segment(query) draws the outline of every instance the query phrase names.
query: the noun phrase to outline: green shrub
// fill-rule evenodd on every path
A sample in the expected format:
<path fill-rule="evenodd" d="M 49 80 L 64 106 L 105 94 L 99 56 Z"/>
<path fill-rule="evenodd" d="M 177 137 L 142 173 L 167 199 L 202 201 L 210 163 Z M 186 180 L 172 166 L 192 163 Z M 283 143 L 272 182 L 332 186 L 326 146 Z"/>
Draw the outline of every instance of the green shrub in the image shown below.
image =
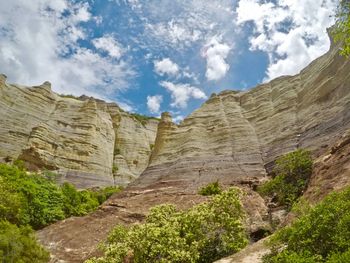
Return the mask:
<path fill-rule="evenodd" d="M 75 96 L 71 94 L 59 94 L 60 97 L 65 98 L 69 98 L 78 100 L 80 98 L 77 96 Z"/>
<path fill-rule="evenodd" d="M 156 120 L 160 120 L 159 119 L 155 117 L 147 116 L 136 113 L 130 113 L 131 116 L 138 121 L 144 126 L 148 123 L 148 121 L 152 119 Z"/>
<path fill-rule="evenodd" d="M 12 196 L 16 196 L 18 201 L 20 199 L 20 213 L 17 215 L 21 217 L 17 221 L 3 215 L 1 219 L 9 220 L 12 223 L 26 224 L 27 223 L 36 229 L 40 228 L 48 224 L 64 218 L 65 216 L 63 210 L 63 196 L 58 186 L 41 176 L 34 174 L 27 174 L 25 171 L 14 166 L 4 165 L 0 165 L 0 178 L 2 178 L 2 184 Z M 10 210 L 9 204 L 2 202 L 1 205 L 9 208 Z"/>
<path fill-rule="evenodd" d="M 291 208 L 293 204 L 299 197 L 305 189 L 312 172 L 312 160 L 309 152 L 304 150 L 299 149 L 299 150 L 289 153 L 277 159 L 275 167 L 273 171 L 275 175 L 273 179 L 258 187 L 258 191 L 261 195 L 266 196 L 275 196 L 279 204 L 285 205 L 289 208 Z"/>
<path fill-rule="evenodd" d="M 244 214 L 239 198 L 240 191 L 233 188 L 214 196 L 213 196 L 209 202 L 197 205 L 190 209 L 185 211 L 178 211 L 174 205 L 167 204 L 154 207 L 151 209 L 145 223 L 127 227 L 123 226 L 117 226 L 111 233 L 106 244 L 102 248 L 104 252 L 104 256 L 98 259 L 94 258 L 86 262 L 93 263 L 124 262 L 125 258 L 131 257 L 135 263 L 152 262 L 211 262 L 224 256 L 237 252 L 247 244 L 247 240 L 246 233 L 243 227 L 242 222 Z"/>
<path fill-rule="evenodd" d="M 314 207 L 309 209 L 309 212 L 296 221 L 289 227 L 287 227 L 277 232 L 271 241 L 272 250 L 273 252 L 265 257 L 264 262 L 268 263 L 281 262 L 349 262 L 350 256 L 350 187 L 339 193 L 332 193 L 319 204 Z M 308 259 L 310 261 L 301 261 Z M 277 252 L 282 250 L 282 253 Z"/>
<path fill-rule="evenodd" d="M 0 262 L 16 262 L 21 263 L 38 262 L 47 262 L 48 258 L 48 254 L 36 241 L 31 229 L 39 229 L 49 224 L 67 217 L 84 215 L 94 210 L 103 202 L 114 193 L 120 191 L 120 188 L 112 187 L 94 191 L 90 190 L 78 191 L 72 184 L 64 183 L 61 187 L 55 184 L 51 173 L 44 172 L 43 175 L 33 174 L 29 174 L 24 170 L 23 166 L 12 166 L 4 164 L 0 164 Z"/>
<path fill-rule="evenodd" d="M 115 174 L 117 173 L 119 169 L 117 165 L 114 164 L 112 168 L 112 173 Z"/>
<path fill-rule="evenodd" d="M 25 171 L 14 166 L 4 164 L 0 164 L 0 220 L 7 220 L 13 224 L 22 225 L 28 224 L 35 229 L 39 229 L 49 224 L 67 217 L 84 215 L 94 210 L 110 196 L 115 192 L 121 191 L 119 187 L 108 187 L 108 188 L 94 191 L 90 190 L 79 191 L 71 184 L 65 183 L 61 186 L 56 185 L 52 179 L 47 177 L 47 175 L 29 174 Z"/>
<path fill-rule="evenodd" d="M 206 196 L 214 195 L 219 194 L 223 191 L 222 190 L 220 186 L 218 181 L 211 183 L 201 188 L 198 193 L 201 195 Z"/>
<path fill-rule="evenodd" d="M 42 247 L 37 243 L 35 236 L 33 232 L 29 226 L 23 226 L 19 227 L 6 221 L 0 221 L 0 262 L 4 262 L 29 263 L 36 262 L 34 263 L 48 262 L 49 258 L 49 253 Z"/>

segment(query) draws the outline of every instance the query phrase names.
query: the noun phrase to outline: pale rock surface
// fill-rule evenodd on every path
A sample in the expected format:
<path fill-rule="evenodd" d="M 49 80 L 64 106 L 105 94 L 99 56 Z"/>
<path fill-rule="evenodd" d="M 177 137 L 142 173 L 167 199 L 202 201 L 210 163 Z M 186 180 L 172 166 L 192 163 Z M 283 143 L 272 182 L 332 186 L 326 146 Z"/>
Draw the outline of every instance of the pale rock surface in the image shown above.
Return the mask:
<path fill-rule="evenodd" d="M 51 91 L 51 84 L 47 81 L 40 86 L 30 87 L 7 84 L 5 75 L 0 75 L 0 158 L 5 159 L 20 159 L 26 161 L 28 167 L 34 170 L 52 170 L 60 174 L 59 181 L 70 181 L 80 188 L 111 185 L 116 184 L 126 184 L 140 175 L 147 166 L 151 152 L 151 145 L 155 140 L 158 121 L 153 119 L 147 121 L 143 124 L 128 113 L 121 110 L 117 105 L 86 97 L 78 99 L 62 97 Z M 113 165 L 120 165 L 120 169 L 112 176 Z M 116 149 L 120 150 L 120 154 L 115 154 Z"/>
<path fill-rule="evenodd" d="M 217 263 L 263 263 L 262 259 L 264 255 L 269 254 L 270 250 L 266 244 L 268 238 L 265 238 L 255 243 L 248 245 L 248 246 L 232 256 L 216 261 L 214 262 Z"/>
<path fill-rule="evenodd" d="M 323 153 L 328 146 L 333 144 L 350 126 L 350 61 L 338 55 L 338 46 L 333 46 L 329 52 L 316 60 L 303 70 L 298 75 L 281 77 L 246 92 L 225 91 L 213 96 L 179 125 L 171 124 L 169 116 L 164 115 L 159 125 L 155 148 L 152 154 L 149 166 L 136 181 L 132 183 L 132 187 L 141 187 L 152 188 L 161 182 L 170 181 L 186 187 L 187 191 L 195 191 L 200 186 L 216 180 L 224 184 L 239 184 L 253 180 L 261 180 L 271 168 L 275 159 L 288 152 L 301 148 L 306 148 L 312 151 L 315 157 Z"/>

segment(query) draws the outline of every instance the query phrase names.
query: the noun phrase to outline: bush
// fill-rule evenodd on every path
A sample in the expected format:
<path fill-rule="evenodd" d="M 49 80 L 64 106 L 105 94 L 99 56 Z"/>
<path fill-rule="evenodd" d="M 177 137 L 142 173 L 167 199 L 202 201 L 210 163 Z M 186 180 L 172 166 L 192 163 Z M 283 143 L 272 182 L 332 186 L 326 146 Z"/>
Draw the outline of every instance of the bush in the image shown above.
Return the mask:
<path fill-rule="evenodd" d="M 284 228 L 275 234 L 271 241 L 272 249 L 273 253 L 266 256 L 264 260 L 265 263 L 284 262 L 326 262 L 330 263 L 337 262 L 349 262 L 350 256 L 350 187 L 339 193 L 333 193 L 324 199 L 321 203 L 310 209 L 308 213 L 295 222 L 289 227 Z M 309 261 L 304 261 L 308 258 Z"/>
<path fill-rule="evenodd" d="M 49 258 L 49 253 L 41 246 L 37 242 L 33 232 L 29 226 L 23 226 L 19 227 L 6 221 L 0 221 L 0 261 L 6 263 L 6 262 L 29 263 L 35 262 L 38 263 L 44 262 L 48 262 Z"/>
<path fill-rule="evenodd" d="M 312 160 L 309 152 L 304 150 L 299 149 L 299 150 L 289 153 L 277 159 L 275 167 L 273 171 L 275 175 L 273 179 L 258 187 L 258 191 L 261 195 L 266 196 L 275 196 L 279 204 L 286 205 L 289 209 L 304 191 L 308 183 L 308 181 L 312 173 Z"/>
<path fill-rule="evenodd" d="M 0 165 L 0 175 L 2 187 L 7 189 L 8 194 L 14 197 L 17 201 L 14 203 L 6 203 L 4 199 L 0 202 L 2 207 L 7 207 L 9 210 L 18 211 L 16 220 L 14 220 L 13 215 L 5 214 L 0 215 L 0 219 L 7 220 L 12 223 L 21 224 L 28 224 L 37 229 L 55 221 L 63 219 L 65 215 L 62 209 L 63 207 L 63 196 L 58 186 L 41 176 L 34 174 L 28 174 L 23 170 L 13 166 L 5 165 Z M 18 209 L 15 206 L 21 205 Z"/>
<path fill-rule="evenodd" d="M 65 183 L 61 186 L 56 185 L 50 177 L 48 180 L 47 175 L 42 176 L 37 174 L 28 174 L 22 169 L 10 165 L 0 164 L 0 220 L 6 220 L 13 224 L 22 225 L 28 224 L 35 229 L 39 229 L 49 224 L 67 217 L 84 215 L 94 210 L 110 196 L 115 192 L 120 191 L 120 188 L 112 187 L 96 191 L 89 190 L 79 191 L 71 184 Z"/>
<path fill-rule="evenodd" d="M 222 190 L 220 186 L 218 181 L 211 183 L 201 188 L 198 193 L 201 195 L 206 196 L 214 195 L 219 194 L 223 191 Z"/>
<path fill-rule="evenodd" d="M 114 193 L 121 190 L 120 188 L 112 187 L 96 191 L 87 190 L 79 191 L 71 184 L 65 183 L 61 186 L 55 185 L 52 173 L 44 172 L 44 175 L 32 174 L 27 174 L 22 165 L 18 167 L 2 164 L 0 164 L 0 262 L 16 262 L 20 263 L 39 262 L 48 262 L 48 254 L 37 242 L 31 229 L 39 229 L 49 224 L 73 215 L 77 216 L 86 214 L 94 210 L 103 202 Z"/>
<path fill-rule="evenodd" d="M 155 120 L 159 120 L 158 118 L 154 117 L 147 116 L 136 113 L 130 113 L 130 117 L 131 115 L 135 120 L 139 121 L 144 127 L 148 122 L 148 121 L 153 119 Z"/>
<path fill-rule="evenodd" d="M 154 207 L 151 209 L 145 223 L 127 227 L 121 226 L 117 226 L 111 233 L 106 244 L 102 248 L 104 252 L 104 257 L 91 259 L 86 262 L 93 263 L 122 262 L 128 258 L 132 258 L 133 262 L 137 263 L 150 262 L 211 262 L 222 257 L 236 252 L 242 248 L 247 244 L 247 240 L 246 233 L 243 227 L 242 222 L 244 214 L 239 198 L 239 191 L 233 188 L 214 196 L 209 202 L 197 205 L 186 211 L 178 211 L 174 205 L 167 204 Z"/>

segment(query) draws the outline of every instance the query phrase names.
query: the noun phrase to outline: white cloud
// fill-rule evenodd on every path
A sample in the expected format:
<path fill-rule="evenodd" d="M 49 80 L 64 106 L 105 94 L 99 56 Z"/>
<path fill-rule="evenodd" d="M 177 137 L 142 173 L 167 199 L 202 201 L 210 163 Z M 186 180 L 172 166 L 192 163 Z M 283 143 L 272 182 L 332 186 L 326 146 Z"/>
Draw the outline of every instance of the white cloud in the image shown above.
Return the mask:
<path fill-rule="evenodd" d="M 154 50 L 161 48 L 171 50 L 182 51 L 196 44 L 204 44 L 209 39 L 216 35 L 222 35 L 226 39 L 231 39 L 235 31 L 232 22 L 235 16 L 234 7 L 236 0 L 214 0 L 210 1 L 204 0 L 150 0 L 146 1 L 142 1 L 142 5 L 140 5 L 136 9 L 134 4 L 130 3 L 130 5 L 138 15 L 144 23 L 144 32 L 140 45 L 143 45 Z"/>
<path fill-rule="evenodd" d="M 191 30 L 183 24 L 179 22 L 174 22 L 176 21 L 172 20 L 167 23 L 150 24 L 146 24 L 146 28 L 149 32 L 153 32 L 154 35 L 160 37 L 165 37 L 168 43 L 172 44 L 170 45 L 175 45 L 179 44 L 184 46 L 188 46 L 192 44 L 191 43 L 195 42 L 201 38 L 201 31 L 197 30 Z"/>
<path fill-rule="evenodd" d="M 84 94 L 104 99 L 108 98 L 117 91 L 128 87 L 128 80 L 134 76 L 135 72 L 129 64 L 122 60 L 117 62 L 111 58 L 102 56 L 92 50 L 80 47 L 78 40 L 90 41 L 83 27 L 82 23 L 95 20 L 89 11 L 90 7 L 87 3 L 76 3 L 66 0 L 36 0 L 32 1 L 22 0 L 12 0 L 10 1 L 2 1 L 0 11 L 0 71 L 8 76 L 10 82 L 14 82 L 31 85 L 36 85 L 48 80 L 52 82 L 54 91 L 78 95 Z"/>
<path fill-rule="evenodd" d="M 172 118 L 173 120 L 173 122 L 177 123 L 181 123 L 179 122 L 183 121 L 184 117 L 183 115 L 178 115 Z"/>
<path fill-rule="evenodd" d="M 215 81 L 220 79 L 224 77 L 228 71 L 230 67 L 228 63 L 225 60 L 227 57 L 231 49 L 229 45 L 220 43 L 220 41 L 215 37 L 211 39 L 211 40 L 205 47 L 202 52 L 202 56 L 206 58 L 207 62 L 206 78 L 210 81 Z"/>
<path fill-rule="evenodd" d="M 255 0 L 240 0 L 237 10 L 237 25 L 241 25 L 247 22 L 253 22 L 255 26 L 255 34 L 250 40 L 251 50 L 261 50 L 268 54 L 270 62 L 266 72 L 266 81 L 282 75 L 289 75 L 296 74 L 309 63 L 313 60 L 326 52 L 329 48 L 330 42 L 327 35 L 326 28 L 331 26 L 334 22 L 333 14 L 336 4 L 336 0 L 279 0 L 275 3 L 268 3 Z"/>
<path fill-rule="evenodd" d="M 196 87 L 191 86 L 188 84 L 175 84 L 167 81 L 163 81 L 159 84 L 166 89 L 171 93 L 171 97 L 173 101 L 171 104 L 172 107 L 182 108 L 186 108 L 188 102 L 191 98 L 196 99 L 207 99 L 207 97 L 203 91 Z"/>
<path fill-rule="evenodd" d="M 164 98 L 160 95 L 157 95 L 153 96 L 147 96 L 147 106 L 150 112 L 153 113 L 159 113 L 160 111 L 160 104 L 162 103 L 163 99 Z"/>
<path fill-rule="evenodd" d="M 92 42 L 96 48 L 107 52 L 109 55 L 110 56 L 119 59 L 121 58 L 123 52 L 122 51 L 121 45 L 119 44 L 117 40 L 115 40 L 112 36 L 108 35 L 107 35 L 100 38 L 93 39 Z"/>
<path fill-rule="evenodd" d="M 155 70 L 157 74 L 162 75 L 162 76 L 166 74 L 171 76 L 175 76 L 178 74 L 179 70 L 179 66 L 168 58 L 164 58 L 164 59 L 156 61 L 154 61 Z"/>

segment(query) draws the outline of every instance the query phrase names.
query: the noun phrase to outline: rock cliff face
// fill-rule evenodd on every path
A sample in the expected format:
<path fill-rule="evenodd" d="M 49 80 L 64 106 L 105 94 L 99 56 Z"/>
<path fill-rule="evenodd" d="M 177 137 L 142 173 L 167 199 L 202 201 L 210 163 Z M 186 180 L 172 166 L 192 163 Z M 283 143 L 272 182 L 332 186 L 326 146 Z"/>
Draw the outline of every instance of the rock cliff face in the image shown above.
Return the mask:
<path fill-rule="evenodd" d="M 310 198 L 318 198 L 320 184 L 333 182 L 333 186 L 325 190 L 339 189 L 343 183 L 349 183 L 349 141 L 345 135 L 350 130 L 350 61 L 338 55 L 338 48 L 334 45 L 329 52 L 316 60 L 297 75 L 282 77 L 245 92 L 226 91 L 212 97 L 179 125 L 172 124 L 170 114 L 164 113 L 159 124 L 155 145 L 147 169 L 121 193 L 113 196 L 97 211 L 85 217 L 73 218 L 51 225 L 38 233 L 41 242 L 49 248 L 53 255 L 52 262 L 78 262 L 97 254 L 96 245 L 104 239 L 115 224 L 128 224 L 143 220 L 148 208 L 161 203 L 173 203 L 184 209 L 204 199 L 196 193 L 200 186 L 216 180 L 225 185 L 237 185 L 246 191 L 246 198 L 242 201 L 247 213 L 247 224 L 251 233 L 263 227 L 267 220 L 267 209 L 262 198 L 254 191 L 254 184 L 264 178 L 278 156 L 299 148 L 307 148 L 311 150 L 318 161 L 311 182 L 311 187 L 305 195 Z M 334 171 L 340 179 L 338 183 L 333 181 Z M 328 169 L 334 163 L 335 169 Z"/>
<path fill-rule="evenodd" d="M 5 160 L 23 159 L 31 169 L 46 169 L 55 171 L 63 176 L 59 180 L 72 182 L 82 188 L 127 183 L 137 177 L 147 167 L 151 151 L 151 146 L 155 139 L 158 121 L 153 119 L 146 120 L 142 123 L 133 116 L 123 111 L 115 104 L 85 97 L 79 99 L 62 97 L 52 92 L 50 83 L 46 82 L 40 86 L 28 87 L 7 84 L 5 75 L 0 75 L 0 157 Z"/>
<path fill-rule="evenodd" d="M 217 179 L 224 183 L 229 183 L 262 178 L 270 168 L 276 158 L 281 155 L 299 148 L 306 148 L 312 150 L 315 156 L 321 154 L 327 146 L 332 145 L 350 126 L 350 61 L 338 55 L 338 49 L 334 46 L 329 52 L 312 63 L 297 75 L 281 77 L 246 92 L 225 91 L 217 95 L 213 94 L 209 100 L 177 126 L 171 123 L 168 115 L 163 115 L 149 167 L 133 185 L 139 187 L 149 187 L 162 181 L 176 181 L 185 185 L 190 190 Z"/>

